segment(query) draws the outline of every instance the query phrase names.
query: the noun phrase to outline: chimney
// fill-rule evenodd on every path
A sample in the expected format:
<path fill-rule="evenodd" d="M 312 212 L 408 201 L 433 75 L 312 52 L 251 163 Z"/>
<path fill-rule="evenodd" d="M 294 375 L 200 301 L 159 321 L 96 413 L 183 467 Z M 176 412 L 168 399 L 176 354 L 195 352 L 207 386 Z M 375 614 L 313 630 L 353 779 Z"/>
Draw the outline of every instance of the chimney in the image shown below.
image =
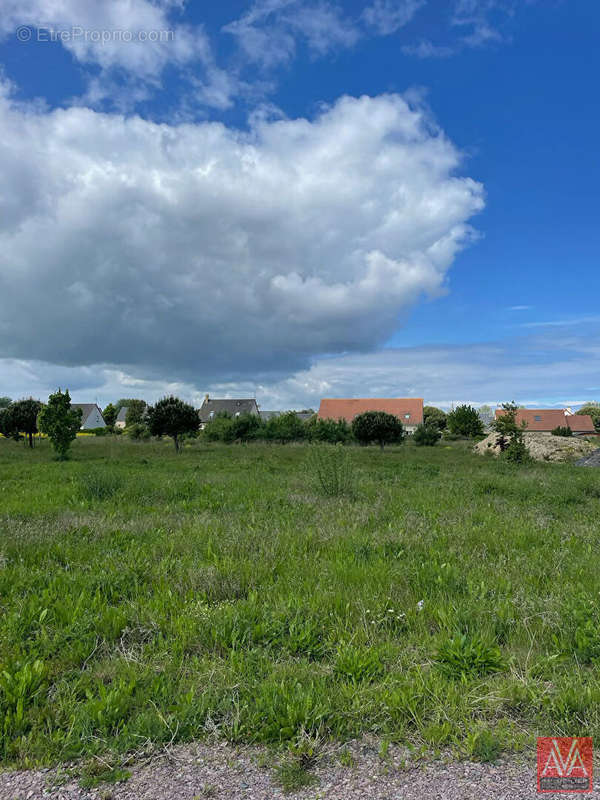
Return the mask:
<path fill-rule="evenodd" d="M 207 404 L 210 400 L 209 395 L 207 392 L 205 395 L 205 401 Z"/>

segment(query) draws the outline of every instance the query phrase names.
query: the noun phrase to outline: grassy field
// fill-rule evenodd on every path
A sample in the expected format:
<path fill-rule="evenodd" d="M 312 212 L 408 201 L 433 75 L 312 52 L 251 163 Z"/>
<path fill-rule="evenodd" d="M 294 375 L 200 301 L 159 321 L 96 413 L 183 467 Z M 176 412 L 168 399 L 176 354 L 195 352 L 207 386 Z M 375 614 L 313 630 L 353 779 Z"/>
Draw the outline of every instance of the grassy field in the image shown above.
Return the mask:
<path fill-rule="evenodd" d="M 429 748 L 452 747 L 462 756 L 489 760 L 499 752 L 527 747 L 536 735 L 600 735 L 600 471 L 544 463 L 519 469 L 471 453 L 464 442 L 419 449 L 409 444 L 384 450 L 354 447 L 344 450 L 355 491 L 328 497 L 315 479 L 314 451 L 308 446 L 222 446 L 193 442 L 177 457 L 169 443 L 135 443 L 118 438 L 77 440 L 70 463 L 54 462 L 47 441 L 34 450 L 0 439 L 0 762 L 5 765 L 51 764 L 108 753 L 105 763 L 118 764 L 121 754 L 145 751 L 156 744 L 216 735 L 235 741 L 282 744 L 294 751 L 329 737 L 342 740 L 368 733 Z"/>

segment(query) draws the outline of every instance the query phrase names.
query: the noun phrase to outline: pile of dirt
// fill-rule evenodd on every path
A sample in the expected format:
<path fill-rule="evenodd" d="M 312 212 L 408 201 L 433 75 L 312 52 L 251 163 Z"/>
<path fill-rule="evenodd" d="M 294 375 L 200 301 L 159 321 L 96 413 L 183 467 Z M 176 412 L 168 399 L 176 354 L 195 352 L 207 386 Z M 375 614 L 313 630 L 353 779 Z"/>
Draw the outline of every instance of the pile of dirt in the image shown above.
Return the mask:
<path fill-rule="evenodd" d="M 597 446 L 585 440 L 575 437 L 566 437 L 554 436 L 550 433 L 534 432 L 524 432 L 524 440 L 531 457 L 539 461 L 562 462 L 569 462 L 578 458 L 582 460 L 588 457 Z M 500 451 L 496 444 L 498 433 L 494 432 L 475 445 L 475 451 L 481 454 L 491 451 L 494 455 L 498 455 Z"/>
<path fill-rule="evenodd" d="M 596 449 L 589 456 L 582 458 L 575 462 L 575 466 L 581 466 L 596 467 L 600 468 L 600 449 Z"/>

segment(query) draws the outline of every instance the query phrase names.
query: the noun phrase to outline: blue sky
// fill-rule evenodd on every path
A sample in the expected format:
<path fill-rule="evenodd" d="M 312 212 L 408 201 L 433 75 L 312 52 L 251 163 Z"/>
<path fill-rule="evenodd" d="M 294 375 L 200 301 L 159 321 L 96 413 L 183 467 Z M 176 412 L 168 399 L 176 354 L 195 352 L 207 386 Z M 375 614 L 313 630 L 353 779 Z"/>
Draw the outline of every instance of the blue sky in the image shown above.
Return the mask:
<path fill-rule="evenodd" d="M 68 381 L 77 399 L 106 401 L 135 392 L 150 399 L 170 390 L 196 400 L 206 391 L 231 395 L 255 393 L 265 408 L 315 405 L 321 396 L 418 395 L 433 403 L 507 401 L 559 405 L 600 399 L 599 255 L 600 113 L 598 102 L 600 7 L 585 0 L 378 0 L 340 3 L 275 0 L 205 4 L 156 0 L 6 1 L 1 28 L 0 236 L 3 240 L 0 285 L 0 394 L 43 394 Z"/>

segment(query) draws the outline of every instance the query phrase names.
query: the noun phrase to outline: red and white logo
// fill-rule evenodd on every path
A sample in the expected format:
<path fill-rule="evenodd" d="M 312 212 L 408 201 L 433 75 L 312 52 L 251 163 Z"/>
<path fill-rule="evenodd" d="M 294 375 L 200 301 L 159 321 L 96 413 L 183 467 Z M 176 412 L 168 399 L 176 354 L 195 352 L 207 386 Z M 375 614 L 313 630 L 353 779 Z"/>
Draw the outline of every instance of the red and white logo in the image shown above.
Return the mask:
<path fill-rule="evenodd" d="M 593 746 L 591 737 L 540 737 L 537 741 L 538 792 L 565 792 L 580 793 L 591 792 L 593 787 Z"/>

